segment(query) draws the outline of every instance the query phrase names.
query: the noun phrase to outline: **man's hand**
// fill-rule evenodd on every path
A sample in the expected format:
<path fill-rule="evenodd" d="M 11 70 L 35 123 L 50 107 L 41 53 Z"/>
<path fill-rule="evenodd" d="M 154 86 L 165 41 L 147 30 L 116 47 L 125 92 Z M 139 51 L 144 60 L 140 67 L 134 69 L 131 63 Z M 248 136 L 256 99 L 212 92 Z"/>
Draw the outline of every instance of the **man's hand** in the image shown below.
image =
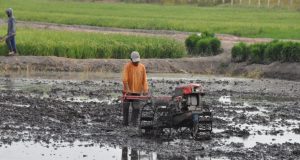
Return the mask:
<path fill-rule="evenodd" d="M 0 42 L 3 42 L 1 41 L 6 40 L 7 36 L 0 36 Z"/>
<path fill-rule="evenodd" d="M 132 91 L 128 89 L 126 90 L 126 94 L 131 93 L 132 93 Z"/>
<path fill-rule="evenodd" d="M 126 94 L 131 93 L 132 93 L 129 87 L 128 83 L 124 83 L 124 90 Z"/>
<path fill-rule="evenodd" d="M 141 94 L 141 95 L 146 96 L 148 96 L 148 93 L 146 92 L 142 93 Z"/>

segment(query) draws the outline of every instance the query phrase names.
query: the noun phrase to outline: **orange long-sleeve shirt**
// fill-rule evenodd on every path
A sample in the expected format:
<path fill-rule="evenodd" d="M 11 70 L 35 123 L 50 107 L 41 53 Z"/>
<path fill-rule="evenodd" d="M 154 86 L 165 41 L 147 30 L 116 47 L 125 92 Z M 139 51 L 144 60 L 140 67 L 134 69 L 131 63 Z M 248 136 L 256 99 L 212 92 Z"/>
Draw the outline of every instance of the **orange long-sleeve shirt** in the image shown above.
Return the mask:
<path fill-rule="evenodd" d="M 148 91 L 148 85 L 146 71 L 145 67 L 143 64 L 139 63 L 138 66 L 133 65 L 131 61 L 124 66 L 123 77 L 123 81 L 124 89 L 122 90 L 125 90 L 125 87 L 128 82 L 128 84 L 129 90 L 133 93 L 147 93 Z"/>

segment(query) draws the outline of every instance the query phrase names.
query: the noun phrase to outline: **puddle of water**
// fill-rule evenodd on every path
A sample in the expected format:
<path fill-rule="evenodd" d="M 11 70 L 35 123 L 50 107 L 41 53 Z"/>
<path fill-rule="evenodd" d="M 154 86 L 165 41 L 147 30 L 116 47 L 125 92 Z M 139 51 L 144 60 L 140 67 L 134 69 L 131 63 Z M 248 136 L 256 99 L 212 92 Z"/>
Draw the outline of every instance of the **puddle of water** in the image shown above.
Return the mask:
<path fill-rule="evenodd" d="M 118 98 L 102 99 L 103 100 L 96 98 L 92 98 L 85 96 L 80 96 L 78 97 L 69 97 L 65 100 L 71 102 L 77 102 L 81 103 L 85 102 L 86 103 L 91 102 L 100 103 L 104 103 L 109 104 L 107 105 L 113 104 L 113 103 L 118 101 Z"/>
<path fill-rule="evenodd" d="M 40 143 L 30 142 L 14 142 L 9 145 L 0 143 L 0 151 L 1 159 L 18 160 L 46 160 L 50 159 L 61 160 L 68 160 L 66 159 L 75 160 L 82 160 L 80 159 L 91 160 L 101 159 L 108 160 L 161 160 L 166 158 L 169 159 L 183 159 L 187 158 L 193 160 L 210 160 L 214 158 L 210 158 L 198 156 L 192 158 L 188 157 L 184 157 L 173 155 L 168 156 L 160 155 L 155 152 L 148 152 L 132 149 L 129 147 L 111 147 L 107 145 L 93 143 L 91 142 L 81 142 L 77 141 L 73 143 L 52 143 L 48 144 L 39 142 Z M 221 159 L 226 159 L 225 157 Z"/>
<path fill-rule="evenodd" d="M 103 72 L 62 72 L 56 71 L 58 72 L 48 71 L 41 72 L 37 71 L 29 72 L 24 71 L 21 71 L 17 72 L 0 72 L 0 76 L 2 77 L 15 78 L 22 78 L 43 79 L 53 79 L 58 80 L 56 79 L 69 80 L 90 80 L 109 79 L 113 79 L 120 80 L 121 78 L 121 73 Z M 221 75 L 210 75 L 182 73 L 147 73 L 149 79 L 158 80 L 180 80 L 178 79 L 185 80 L 194 80 L 201 79 L 205 81 L 212 80 L 221 81 L 219 82 L 228 81 L 230 82 L 238 80 L 242 82 L 246 81 L 250 81 L 253 80 L 248 78 L 234 77 L 225 77 Z M 279 81 L 281 80 L 277 80 L 271 79 L 273 81 Z M 264 79 L 267 80 L 269 79 Z"/>
<path fill-rule="evenodd" d="M 19 77 L 24 78 L 43 79 L 55 79 L 74 80 L 72 79 L 81 80 L 88 80 L 107 79 L 112 79 L 119 78 L 121 74 L 120 73 L 116 73 L 94 72 L 53 72 L 48 71 L 44 72 L 12 72 L 6 73 L 0 72 L 0 76 L 4 77 L 13 78 L 17 78 Z"/>
<path fill-rule="evenodd" d="M 245 129 L 249 131 L 250 134 L 251 135 L 245 138 L 241 137 L 236 137 L 232 136 L 228 139 L 221 140 L 226 143 L 224 144 L 229 144 L 233 142 L 236 143 L 243 143 L 245 148 L 249 148 L 254 147 L 257 143 L 270 144 L 281 144 L 286 142 L 295 143 L 300 143 L 300 135 L 292 132 L 292 128 L 298 128 L 300 121 L 298 120 L 288 120 L 276 119 L 271 121 L 269 125 L 257 124 L 240 124 L 233 122 L 228 125 L 231 125 L 237 127 L 242 130 Z M 253 116 L 258 115 L 263 116 L 268 114 L 265 113 L 271 112 L 267 108 L 258 104 L 254 105 L 250 102 L 244 101 L 237 101 L 240 105 L 231 106 L 232 100 L 230 96 L 220 96 L 219 101 L 222 105 L 222 107 L 229 108 L 233 108 L 238 113 L 242 113 L 248 116 Z M 259 110 L 248 111 L 243 108 L 255 107 Z M 230 122 L 233 117 L 218 117 Z M 219 133 L 223 131 L 222 129 L 214 129 L 213 132 L 215 133 Z M 275 133 L 278 132 L 277 135 L 273 135 L 270 133 Z M 268 100 L 267 103 L 271 103 Z M 285 124 L 289 123 L 289 125 Z"/>
<path fill-rule="evenodd" d="M 222 96 L 219 98 L 219 102 L 222 104 L 226 105 L 230 105 L 231 103 L 231 97 L 229 96 Z"/>
<path fill-rule="evenodd" d="M 14 72 L 6 73 L 0 72 L 0 76 L 2 77 L 15 78 L 19 78 L 19 77 L 23 78 L 44 79 L 50 79 L 77 80 L 89 80 L 110 79 L 121 79 L 121 73 L 101 72 L 50 72 L 47 71 L 43 72 L 30 72 L 32 73 L 24 72 Z M 210 75 L 190 74 L 169 73 L 150 73 L 149 72 L 148 77 L 152 79 L 168 79 L 170 80 L 175 79 L 190 80 L 194 80 L 198 78 L 203 78 L 207 79 L 218 78 L 223 80 L 232 79 L 231 77 L 223 78 L 225 77 L 214 76 Z"/>
<path fill-rule="evenodd" d="M 51 87 L 50 81 L 47 81 L 50 83 L 42 84 L 35 84 L 31 82 L 27 81 L 23 81 L 18 79 L 13 79 L 7 78 L 9 79 L 4 79 L 0 78 L 0 92 L 1 90 L 12 91 L 25 91 L 30 93 L 30 95 L 34 95 L 39 93 L 40 94 L 44 94 L 44 95 L 50 91 Z M 38 93 L 35 93 L 36 92 Z"/>
<path fill-rule="evenodd" d="M 0 102 L 0 104 L 5 105 L 13 106 L 18 107 L 22 107 L 26 108 L 30 107 L 30 105 L 22 104 L 15 104 L 8 102 L 2 103 L 4 102 Z"/>
<path fill-rule="evenodd" d="M 42 160 L 47 159 L 64 160 L 68 159 L 75 160 L 83 159 L 83 158 L 88 160 L 99 159 L 99 158 L 109 160 L 117 160 L 122 158 L 121 155 L 122 149 L 110 147 L 106 146 L 96 145 L 92 143 L 88 143 L 76 142 L 72 144 L 65 143 L 61 143 L 54 145 L 50 145 L 41 143 L 27 142 L 20 142 L 16 143 L 12 143 L 11 145 L 1 145 L 0 150 L 1 159 L 18 160 Z"/>
<path fill-rule="evenodd" d="M 263 135 L 265 134 L 259 135 L 250 135 L 250 136 L 246 138 L 236 137 L 230 137 L 230 138 L 226 140 L 226 144 L 230 144 L 231 142 L 238 143 L 243 143 L 245 148 L 250 148 L 255 146 L 257 144 L 255 143 L 272 144 L 281 144 L 286 142 L 295 143 L 299 143 L 300 139 L 300 135 L 295 134 L 290 132 L 285 132 L 284 135 Z"/>
<path fill-rule="evenodd" d="M 295 143 L 299 143 L 300 141 L 300 135 L 294 133 L 290 131 L 293 130 L 291 129 L 299 127 L 296 125 L 300 122 L 295 120 L 290 120 L 290 122 L 294 124 L 293 125 L 287 126 L 275 125 L 277 126 L 265 126 L 256 124 L 248 125 L 250 124 L 245 124 L 238 126 L 241 130 L 245 129 L 250 130 L 250 136 L 246 137 L 247 138 L 239 137 L 235 137 L 233 136 L 228 139 L 225 139 L 226 144 L 230 144 L 231 142 L 238 143 L 243 143 L 245 148 L 249 148 L 253 147 L 257 144 L 255 143 L 272 144 L 281 144 L 286 142 Z M 281 132 L 276 135 L 269 134 L 273 131 L 277 131 Z M 273 122 L 277 122 L 280 120 L 276 120 Z M 258 131 L 259 132 L 261 133 L 259 135 Z"/>

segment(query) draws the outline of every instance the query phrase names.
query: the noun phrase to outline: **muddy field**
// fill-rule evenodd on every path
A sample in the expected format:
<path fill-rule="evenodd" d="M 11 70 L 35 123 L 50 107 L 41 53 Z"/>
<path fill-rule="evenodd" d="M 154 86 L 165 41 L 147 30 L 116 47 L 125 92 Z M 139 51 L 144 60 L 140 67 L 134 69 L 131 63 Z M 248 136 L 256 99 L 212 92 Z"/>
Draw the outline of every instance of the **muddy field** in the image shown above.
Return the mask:
<path fill-rule="evenodd" d="M 260 159 L 300 159 L 300 82 L 266 79 L 260 80 L 218 77 L 193 76 L 188 74 L 156 75 L 149 75 L 149 84 L 153 95 L 171 95 L 176 86 L 191 83 L 198 83 L 203 84 L 206 90 L 205 103 L 210 105 L 214 115 L 212 139 L 194 141 L 189 135 L 174 134 L 172 139 L 162 138 L 141 137 L 138 133 L 136 128 L 122 126 L 122 112 L 119 99 L 122 86 L 118 75 L 108 75 L 93 76 L 83 78 L 63 76 L 53 77 L 53 73 L 48 76 L 40 76 L 23 78 L 19 76 L 5 75 L 0 76 L 0 159 L 11 160 L 16 159 L 20 160 L 25 159 L 37 160 L 44 159 L 108 159 L 154 160 L 177 159 L 191 160 L 208 159 L 241 159 L 245 160 Z"/>

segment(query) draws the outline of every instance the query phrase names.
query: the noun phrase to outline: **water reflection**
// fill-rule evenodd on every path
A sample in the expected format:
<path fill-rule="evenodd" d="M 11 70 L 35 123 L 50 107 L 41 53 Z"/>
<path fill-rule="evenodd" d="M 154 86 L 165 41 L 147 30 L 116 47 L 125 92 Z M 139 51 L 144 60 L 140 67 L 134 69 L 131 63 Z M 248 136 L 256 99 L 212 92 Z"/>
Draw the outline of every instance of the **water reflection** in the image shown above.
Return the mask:
<path fill-rule="evenodd" d="M 156 154 L 154 153 L 148 153 L 141 151 L 139 151 L 135 149 L 131 149 L 127 147 L 123 147 L 122 150 L 122 156 L 121 160 L 157 160 Z"/>
<path fill-rule="evenodd" d="M 9 92 L 7 93 L 11 93 L 14 87 L 14 83 L 10 75 L 5 75 L 4 86 L 3 84 L 4 89 L 5 89 Z"/>
<path fill-rule="evenodd" d="M 211 157 L 199 156 L 185 156 L 181 155 L 171 154 L 166 155 L 158 154 L 155 152 L 147 152 L 134 149 L 133 149 L 126 147 L 122 147 L 122 155 L 121 160 L 211 160 Z"/>
<path fill-rule="evenodd" d="M 121 160 L 128 160 L 128 147 L 123 147 L 122 150 L 122 156 Z"/>

